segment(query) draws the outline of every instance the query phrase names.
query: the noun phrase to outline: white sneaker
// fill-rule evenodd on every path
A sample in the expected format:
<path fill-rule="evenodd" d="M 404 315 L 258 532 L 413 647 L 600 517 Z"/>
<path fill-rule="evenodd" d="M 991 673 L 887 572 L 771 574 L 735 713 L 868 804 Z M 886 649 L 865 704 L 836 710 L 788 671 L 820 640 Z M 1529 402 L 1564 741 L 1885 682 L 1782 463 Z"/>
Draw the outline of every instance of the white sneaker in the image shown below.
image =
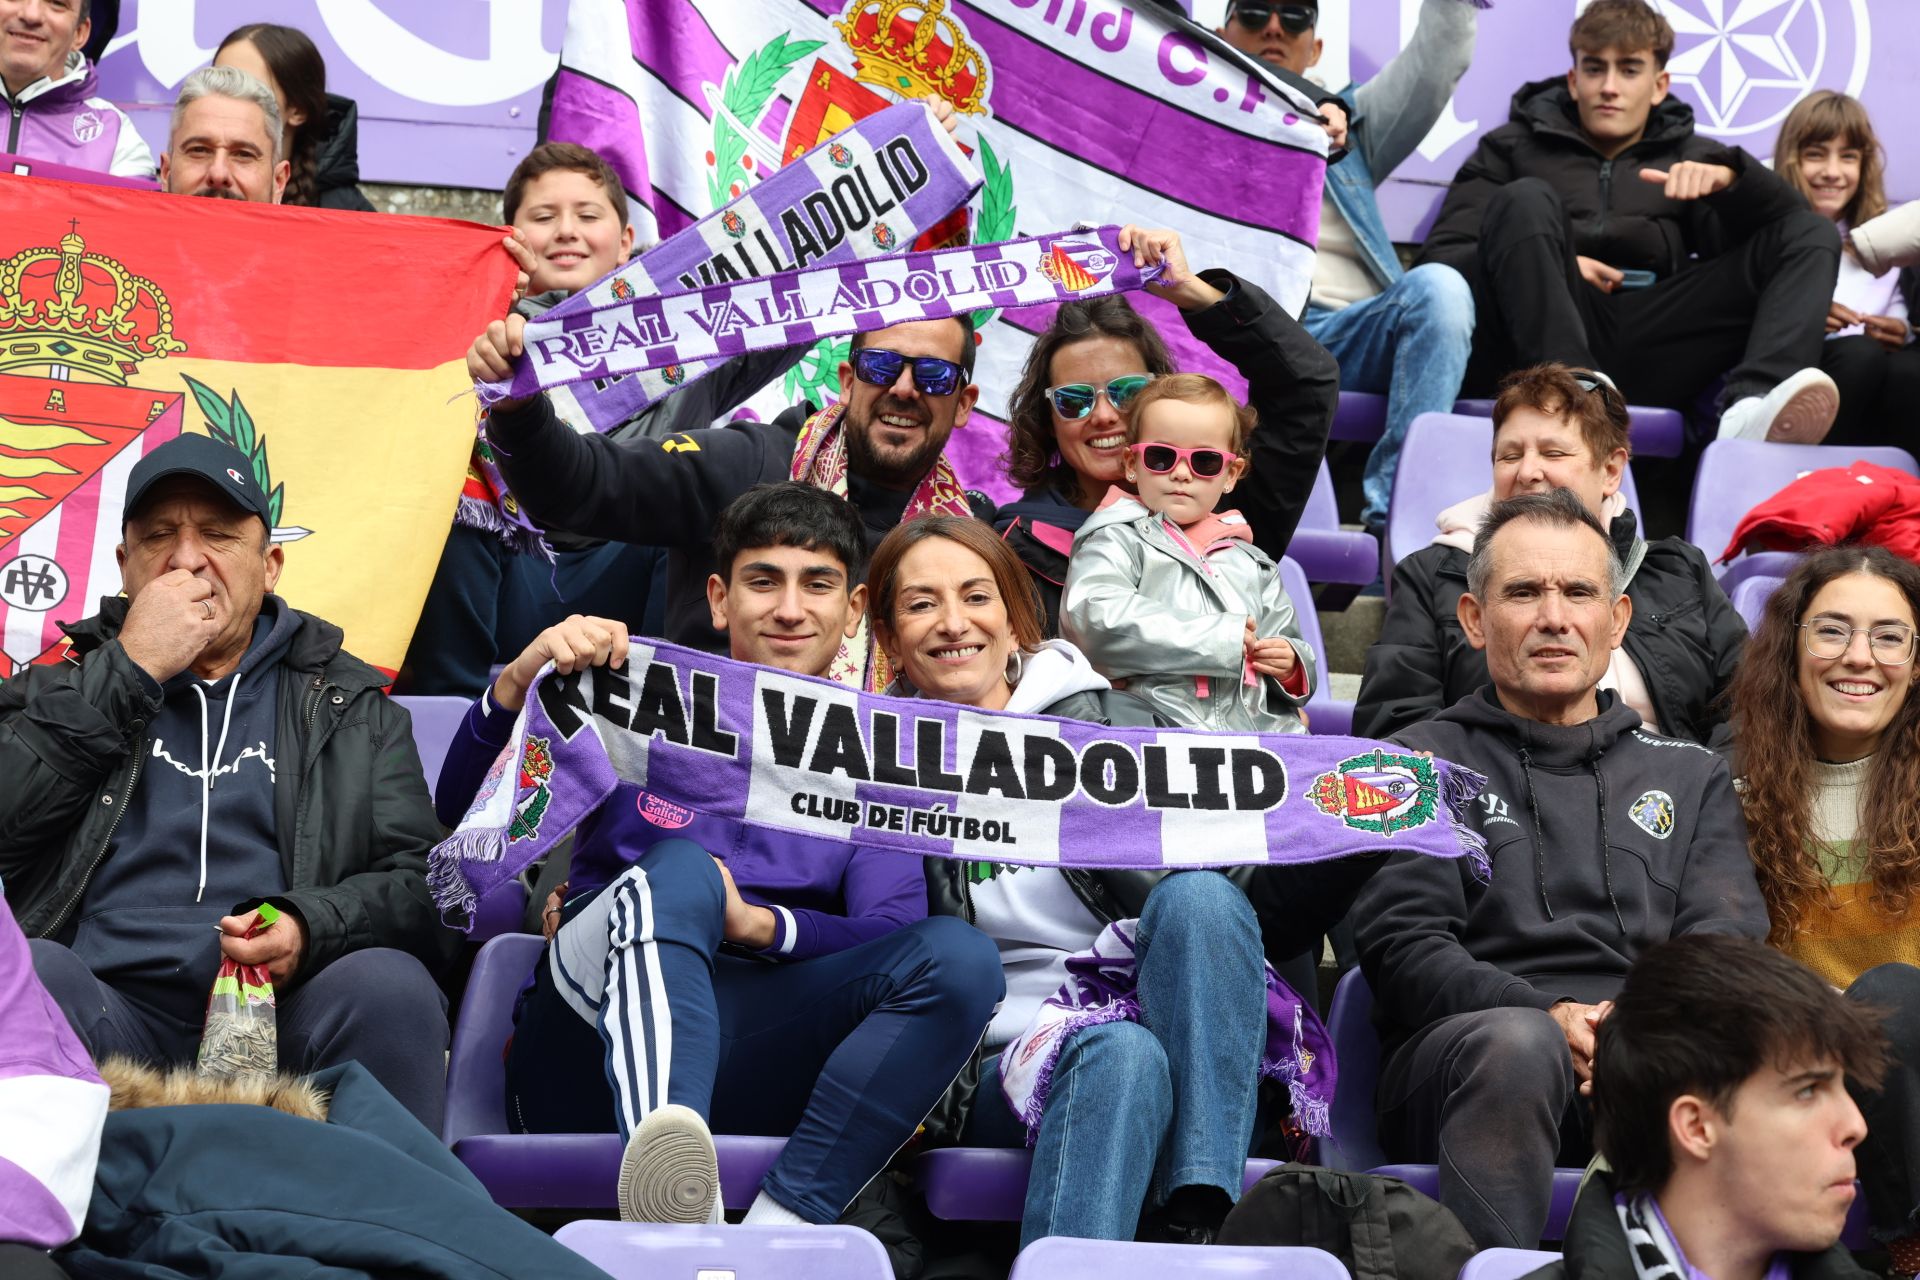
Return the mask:
<path fill-rule="evenodd" d="M 1718 439 L 1763 440 L 1776 443 L 1817 444 L 1826 438 L 1839 408 L 1839 390 L 1833 380 L 1818 368 L 1805 368 L 1790 376 L 1763 397 L 1746 397 L 1727 407 L 1720 416 Z"/>
<path fill-rule="evenodd" d="M 646 1116 L 631 1134 L 623 1155 L 617 1182 L 617 1204 L 621 1220 L 632 1222 L 705 1224 L 718 1221 L 719 1183 L 716 1152 L 709 1126 L 694 1110 L 672 1103 Z"/>

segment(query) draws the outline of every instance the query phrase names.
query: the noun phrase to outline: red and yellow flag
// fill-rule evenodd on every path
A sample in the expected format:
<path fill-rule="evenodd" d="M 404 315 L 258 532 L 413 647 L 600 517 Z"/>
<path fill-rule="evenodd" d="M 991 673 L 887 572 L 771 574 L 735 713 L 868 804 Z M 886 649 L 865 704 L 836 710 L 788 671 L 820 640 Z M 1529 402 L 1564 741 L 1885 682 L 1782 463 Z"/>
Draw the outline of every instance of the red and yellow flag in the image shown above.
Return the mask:
<path fill-rule="evenodd" d="M 514 273 L 497 229 L 448 220 L 346 213 L 173 196 L 38 179 L 0 177 L 0 659 L 0 674 L 58 654 L 61 622 L 88 616 L 121 587 L 115 553 L 128 472 L 141 456 L 183 431 L 213 434 L 245 451 L 272 505 L 273 535 L 287 558 L 277 591 L 295 606 L 343 626 L 350 651 L 389 672 L 399 667 L 446 537 L 473 443 L 475 410 L 463 356 L 474 335 L 504 311 Z"/>

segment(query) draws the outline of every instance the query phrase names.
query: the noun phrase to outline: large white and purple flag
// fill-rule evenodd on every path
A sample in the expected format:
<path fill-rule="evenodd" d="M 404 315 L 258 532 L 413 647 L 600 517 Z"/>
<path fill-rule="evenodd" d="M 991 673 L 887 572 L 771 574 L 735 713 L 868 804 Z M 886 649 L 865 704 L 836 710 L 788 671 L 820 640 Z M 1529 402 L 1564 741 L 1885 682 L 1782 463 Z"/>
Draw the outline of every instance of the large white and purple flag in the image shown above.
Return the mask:
<path fill-rule="evenodd" d="M 1309 103 L 1214 35 L 1148 0 L 572 0 L 563 59 L 543 109 L 543 136 L 587 144 L 608 158 L 624 178 L 641 245 L 667 237 L 749 191 L 756 183 L 854 122 L 908 98 L 936 92 L 958 108 L 960 141 L 985 178 L 966 219 L 953 218 L 923 235 L 917 248 L 937 248 L 967 233 L 978 243 L 1060 231 L 1084 222 L 1170 227 L 1180 232 L 1193 268 L 1225 267 L 1298 313 L 1305 303 L 1317 234 L 1327 144 Z M 1051 308 L 978 312 L 980 409 L 948 448 L 963 482 L 1003 497 L 1001 420 L 1033 337 L 1050 320 Z M 826 339 L 773 390 L 771 404 L 833 398 L 847 339 Z M 1211 373 L 1243 392 L 1238 376 L 1188 337 L 1170 306 L 1135 294 L 1169 340 L 1181 367 Z"/>

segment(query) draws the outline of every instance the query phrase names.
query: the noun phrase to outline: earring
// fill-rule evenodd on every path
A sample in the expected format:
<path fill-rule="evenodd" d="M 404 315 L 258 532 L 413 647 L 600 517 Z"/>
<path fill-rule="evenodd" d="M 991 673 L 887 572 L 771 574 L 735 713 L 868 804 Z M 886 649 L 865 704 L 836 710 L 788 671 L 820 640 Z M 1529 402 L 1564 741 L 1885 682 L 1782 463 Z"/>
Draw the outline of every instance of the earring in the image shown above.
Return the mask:
<path fill-rule="evenodd" d="M 1056 469 L 1062 465 L 1062 456 L 1056 447 L 1049 455 L 1047 461 L 1047 466 L 1051 469 Z"/>
<path fill-rule="evenodd" d="M 1016 647 L 1010 654 L 1006 664 L 1005 675 L 1006 683 L 1011 687 L 1017 687 L 1024 673 L 1025 653 Z"/>

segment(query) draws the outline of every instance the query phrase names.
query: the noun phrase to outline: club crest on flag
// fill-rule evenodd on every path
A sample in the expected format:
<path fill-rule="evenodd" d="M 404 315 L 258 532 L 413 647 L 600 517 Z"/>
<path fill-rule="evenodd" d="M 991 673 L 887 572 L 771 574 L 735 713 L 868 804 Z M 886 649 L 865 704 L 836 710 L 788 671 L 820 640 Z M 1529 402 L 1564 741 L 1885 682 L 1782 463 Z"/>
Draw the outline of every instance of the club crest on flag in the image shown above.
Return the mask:
<path fill-rule="evenodd" d="M 1317 810 L 1340 819 L 1349 827 L 1386 836 L 1427 825 L 1435 817 L 1439 792 L 1438 775 L 1431 760 L 1421 756 L 1376 751 L 1342 760 L 1335 769 L 1317 776 L 1307 792 L 1307 798 Z"/>

